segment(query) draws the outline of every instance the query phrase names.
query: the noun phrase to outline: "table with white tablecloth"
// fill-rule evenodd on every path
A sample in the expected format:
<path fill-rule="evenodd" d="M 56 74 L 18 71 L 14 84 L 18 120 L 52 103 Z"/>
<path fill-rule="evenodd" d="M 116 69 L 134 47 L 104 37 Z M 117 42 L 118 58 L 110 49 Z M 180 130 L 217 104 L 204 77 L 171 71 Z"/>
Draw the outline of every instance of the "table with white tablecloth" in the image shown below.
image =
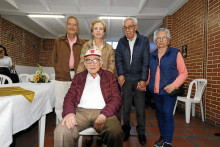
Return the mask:
<path fill-rule="evenodd" d="M 24 96 L 20 95 L 8 96 L 0 97 L 0 145 L 1 147 L 5 147 L 9 146 L 12 142 L 12 135 L 29 127 L 37 121 L 39 120 L 39 146 L 44 146 L 45 126 L 46 114 L 47 114 L 53 111 L 55 100 L 55 84 L 53 80 L 52 82 L 48 83 L 20 83 L 0 85 L 0 87 L 7 87 L 18 86 L 24 89 L 34 91 L 35 93 L 34 99 L 33 100 L 31 104 Z"/>

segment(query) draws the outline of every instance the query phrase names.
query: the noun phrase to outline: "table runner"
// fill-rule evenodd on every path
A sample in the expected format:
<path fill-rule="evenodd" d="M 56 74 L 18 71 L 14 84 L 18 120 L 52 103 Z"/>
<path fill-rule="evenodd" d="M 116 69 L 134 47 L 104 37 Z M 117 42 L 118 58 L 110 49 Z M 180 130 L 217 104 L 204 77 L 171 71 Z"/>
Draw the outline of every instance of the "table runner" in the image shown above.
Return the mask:
<path fill-rule="evenodd" d="M 17 86 L 18 87 L 0 87 L 0 96 L 6 96 L 19 95 L 23 95 L 30 103 L 32 102 L 34 98 L 35 92 L 28 90 L 22 88 Z"/>

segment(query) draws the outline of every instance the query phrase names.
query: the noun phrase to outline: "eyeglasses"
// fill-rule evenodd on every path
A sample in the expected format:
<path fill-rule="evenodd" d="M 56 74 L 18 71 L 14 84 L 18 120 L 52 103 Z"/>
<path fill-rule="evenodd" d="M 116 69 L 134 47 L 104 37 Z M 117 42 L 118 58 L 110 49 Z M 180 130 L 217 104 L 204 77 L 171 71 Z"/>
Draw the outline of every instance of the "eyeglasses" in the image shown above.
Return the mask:
<path fill-rule="evenodd" d="M 137 25 L 133 25 L 131 26 L 125 27 L 125 26 L 122 28 L 125 32 L 128 28 L 130 30 L 131 29 L 135 26 Z"/>
<path fill-rule="evenodd" d="M 91 64 L 93 62 L 95 64 L 96 64 L 102 59 L 85 59 L 86 64 Z"/>
<path fill-rule="evenodd" d="M 160 40 L 165 41 L 169 39 L 170 38 L 166 37 L 157 37 L 156 40 L 158 41 L 162 41 Z"/>
<path fill-rule="evenodd" d="M 79 25 L 75 24 L 68 23 L 67 25 L 69 26 L 76 27 Z"/>

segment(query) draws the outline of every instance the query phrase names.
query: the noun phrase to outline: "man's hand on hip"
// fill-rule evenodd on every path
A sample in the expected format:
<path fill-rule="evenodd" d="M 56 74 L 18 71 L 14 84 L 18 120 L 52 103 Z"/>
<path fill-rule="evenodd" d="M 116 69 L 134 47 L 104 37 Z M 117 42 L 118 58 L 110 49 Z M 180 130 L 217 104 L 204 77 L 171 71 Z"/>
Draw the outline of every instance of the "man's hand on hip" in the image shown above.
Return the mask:
<path fill-rule="evenodd" d="M 94 126 L 94 127 L 97 131 L 101 131 L 106 121 L 106 116 L 105 116 L 102 114 L 100 114 L 95 121 Z"/>
<path fill-rule="evenodd" d="M 62 121 L 62 126 L 66 125 L 68 129 L 74 128 L 77 124 L 76 119 L 76 117 L 74 113 L 69 113 L 71 114 L 66 115 Z"/>

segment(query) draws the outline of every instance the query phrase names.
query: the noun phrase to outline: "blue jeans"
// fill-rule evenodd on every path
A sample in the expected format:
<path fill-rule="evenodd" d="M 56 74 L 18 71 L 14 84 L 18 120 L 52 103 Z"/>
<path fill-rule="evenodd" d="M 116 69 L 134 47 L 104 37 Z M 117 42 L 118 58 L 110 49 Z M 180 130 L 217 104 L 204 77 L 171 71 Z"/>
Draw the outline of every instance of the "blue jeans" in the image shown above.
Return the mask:
<path fill-rule="evenodd" d="M 172 141 L 174 129 L 174 120 L 173 111 L 177 97 L 178 96 L 174 96 L 172 97 L 168 95 L 160 95 L 154 94 L 154 99 L 156 108 L 156 112 L 158 123 L 159 128 L 160 132 L 160 135 L 164 137 L 164 142 L 171 143 Z"/>

